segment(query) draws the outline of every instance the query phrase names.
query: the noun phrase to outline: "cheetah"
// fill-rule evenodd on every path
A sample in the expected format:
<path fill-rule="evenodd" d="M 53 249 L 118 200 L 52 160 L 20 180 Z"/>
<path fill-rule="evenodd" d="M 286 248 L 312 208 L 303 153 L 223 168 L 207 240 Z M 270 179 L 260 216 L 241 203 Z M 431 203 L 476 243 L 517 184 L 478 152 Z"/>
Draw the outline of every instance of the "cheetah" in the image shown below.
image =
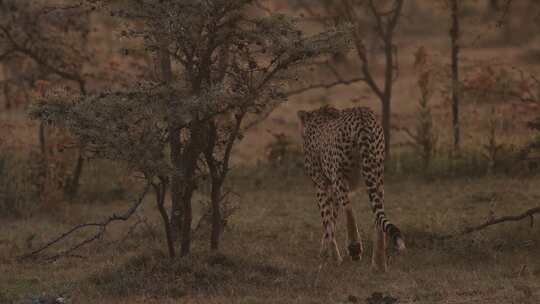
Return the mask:
<path fill-rule="evenodd" d="M 353 260 L 360 260 L 363 249 L 352 205 L 349 198 L 349 193 L 358 187 L 360 179 L 364 180 L 373 213 L 375 217 L 375 226 L 372 262 L 372 268 L 377 271 L 386 271 L 387 267 L 385 250 L 386 246 L 385 234 L 389 236 L 398 252 L 405 250 L 405 243 L 399 229 L 389 221 L 384 211 L 384 185 L 383 176 L 385 152 L 384 134 L 374 112 L 367 107 L 357 107 L 339 110 L 328 105 L 312 111 L 298 111 L 298 115 L 305 158 L 305 169 L 307 174 L 312 180 L 316 188 L 316 193 L 323 226 L 323 236 L 321 242 L 321 256 L 327 256 L 330 248 L 335 259 L 340 264 L 342 260 L 335 237 L 337 217 L 342 206 L 345 211 L 349 254 Z"/>

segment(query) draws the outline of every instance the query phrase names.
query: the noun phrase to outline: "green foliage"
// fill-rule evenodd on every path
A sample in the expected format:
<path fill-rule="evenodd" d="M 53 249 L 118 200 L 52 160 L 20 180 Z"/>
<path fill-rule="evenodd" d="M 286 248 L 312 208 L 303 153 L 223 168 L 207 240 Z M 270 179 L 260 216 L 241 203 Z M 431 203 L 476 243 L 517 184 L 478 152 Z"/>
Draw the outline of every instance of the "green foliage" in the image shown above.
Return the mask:
<path fill-rule="evenodd" d="M 160 93 L 153 90 L 149 90 L 142 92 L 136 92 L 124 93 L 120 92 L 74 97 L 66 94 L 58 93 L 50 95 L 34 104 L 30 111 L 30 116 L 68 129 L 82 144 L 91 157 L 126 162 L 132 169 L 152 175 L 157 174 L 166 174 L 168 168 L 164 154 L 164 144 L 162 137 L 165 131 L 163 118 L 164 98 Z"/>
<path fill-rule="evenodd" d="M 239 115 L 250 113 L 256 114 L 276 101 L 281 101 L 284 97 L 281 93 L 291 76 L 290 68 L 298 64 L 306 64 L 307 60 L 348 46 L 346 31 L 334 30 L 307 37 L 296 28 L 294 19 L 281 14 L 273 14 L 267 17 L 249 17 L 244 11 L 250 8 L 251 1 L 170 1 L 158 4 L 151 1 L 136 1 L 114 13 L 119 16 L 142 21 L 146 25 L 125 31 L 124 35 L 132 38 L 143 37 L 148 52 L 157 52 L 165 39 L 173 59 L 185 67 L 185 71 L 177 77 L 173 83 L 163 85 L 154 83 L 134 84 L 129 91 L 111 92 L 78 97 L 65 93 L 50 94 L 35 104 L 31 110 L 31 117 L 66 127 L 96 158 L 126 161 L 135 169 L 151 176 L 170 174 L 170 165 L 165 153 L 167 146 L 167 132 L 172 124 L 184 129 L 190 135 L 193 122 L 202 123 L 213 120 L 217 115 L 228 113 Z M 217 143 L 226 143 L 232 130 L 230 122 L 226 120 L 222 125 L 218 124 Z M 190 141 L 190 136 L 183 137 L 186 142 Z"/>
<path fill-rule="evenodd" d="M 266 147 L 267 159 L 268 164 L 259 164 L 264 171 L 263 167 L 267 167 L 268 173 L 270 176 L 274 175 L 277 177 L 279 176 L 286 179 L 291 178 L 297 178 L 304 174 L 303 164 L 304 160 L 304 155 L 300 145 L 290 137 L 283 133 L 276 133 L 278 134 L 273 134 L 274 138 Z"/>
<path fill-rule="evenodd" d="M 486 156 L 486 151 L 481 147 L 478 149 L 462 149 L 459 155 L 452 155 L 447 151 L 434 154 L 428 168 L 424 168 L 424 159 L 414 150 L 405 150 L 394 153 L 392 158 L 387 162 L 385 171 L 390 178 L 397 178 L 401 179 L 405 176 L 423 176 L 429 178 L 456 178 L 479 177 L 493 174 L 497 175 L 501 174 L 510 176 L 524 173 L 519 162 L 519 150 L 511 146 L 505 146 L 498 149 L 492 160 Z"/>
<path fill-rule="evenodd" d="M 501 152 L 506 146 L 506 145 L 499 143 L 497 136 L 498 126 L 501 118 L 497 114 L 494 106 L 492 106 L 487 128 L 488 130 L 487 141 L 481 144 L 482 152 L 483 156 L 487 159 L 488 163 L 488 174 L 493 172 L 497 164 L 500 160 L 500 156 Z"/>
<path fill-rule="evenodd" d="M 429 102 L 431 96 L 433 91 L 433 84 L 430 80 L 432 74 L 430 70 L 426 70 L 421 73 L 418 80 L 418 84 L 421 94 L 418 104 L 418 110 L 416 116 L 416 124 L 414 129 L 414 133 L 404 129 L 413 140 L 413 146 L 416 152 L 420 155 L 423 162 L 423 166 L 424 170 L 428 170 L 435 151 L 438 138 L 433 123 L 433 119 Z"/>
<path fill-rule="evenodd" d="M 161 2 L 149 1 L 127 1 L 118 5 L 112 14 L 126 21 L 122 35 L 129 39 L 140 39 L 145 42 L 141 51 L 157 57 L 157 68 L 161 73 L 160 82 L 142 84 L 135 81 L 125 90 L 75 96 L 65 93 L 50 94 L 32 106 L 31 117 L 68 129 L 84 148 L 89 157 L 125 162 L 134 171 L 142 172 L 150 183 L 159 180 L 162 185 L 171 184 L 172 214 L 170 226 L 176 231 L 181 213 L 183 217 L 181 255 L 189 253 L 192 215 L 191 200 L 193 192 L 201 182 L 201 177 L 209 175 L 212 181 L 212 207 L 214 211 L 213 223 L 218 225 L 221 191 L 228 171 L 232 147 L 242 137 L 244 117 L 252 115 L 257 116 L 285 100 L 284 91 L 295 76 L 296 67 L 307 65 L 315 58 L 332 54 L 349 46 L 347 30 L 334 29 L 308 36 L 298 29 L 295 20 L 283 14 L 266 14 L 250 0 L 214 0 L 210 1 L 174 0 Z M 219 230 L 212 234 L 212 248 L 217 248 Z M 166 223 L 170 217 L 165 214 L 162 218 Z"/>
<path fill-rule="evenodd" d="M 279 133 L 275 134 L 272 134 L 274 137 L 272 141 L 266 146 L 267 154 L 267 160 L 271 163 L 280 164 L 287 160 L 286 158 L 290 157 L 294 154 L 298 154 L 299 150 L 296 144 L 290 137 L 283 133 Z"/>

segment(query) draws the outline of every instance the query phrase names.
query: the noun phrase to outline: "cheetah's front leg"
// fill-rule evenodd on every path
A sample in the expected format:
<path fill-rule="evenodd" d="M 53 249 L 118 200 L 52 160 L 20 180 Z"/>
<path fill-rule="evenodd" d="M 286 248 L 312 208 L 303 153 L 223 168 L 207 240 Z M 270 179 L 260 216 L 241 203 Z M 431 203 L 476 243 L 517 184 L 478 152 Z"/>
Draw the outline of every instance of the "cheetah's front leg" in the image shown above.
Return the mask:
<path fill-rule="evenodd" d="M 323 229 L 323 234 L 321 242 L 321 257 L 325 258 L 329 256 L 330 249 L 334 258 L 339 265 L 343 261 L 335 238 L 335 233 L 336 229 L 335 225 L 335 221 L 333 217 L 333 198 L 332 193 L 329 186 L 326 189 L 317 188 L 317 194 L 319 209 L 321 214 Z"/>

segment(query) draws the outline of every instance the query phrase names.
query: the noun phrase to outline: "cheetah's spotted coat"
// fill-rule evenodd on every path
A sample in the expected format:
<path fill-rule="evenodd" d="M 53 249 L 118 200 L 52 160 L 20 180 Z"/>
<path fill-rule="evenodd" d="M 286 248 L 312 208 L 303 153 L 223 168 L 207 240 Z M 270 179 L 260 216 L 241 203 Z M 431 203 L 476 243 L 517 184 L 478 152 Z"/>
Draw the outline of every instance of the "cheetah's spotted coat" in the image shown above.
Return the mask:
<path fill-rule="evenodd" d="M 317 189 L 318 204 L 321 214 L 324 232 L 323 233 L 321 254 L 326 254 L 328 249 L 332 246 L 334 256 L 339 263 L 342 259 L 335 239 L 336 223 L 341 206 L 345 209 L 349 244 L 348 251 L 353 260 L 359 260 L 362 252 L 362 246 L 352 206 L 349 200 L 349 192 L 358 186 L 359 177 L 363 178 L 375 217 L 375 239 L 372 261 L 373 267 L 382 271 L 386 271 L 385 238 L 385 233 L 389 236 L 398 250 L 405 250 L 405 245 L 400 230 L 387 219 L 383 208 L 384 197 L 383 176 L 385 148 L 383 131 L 374 113 L 369 108 L 359 107 L 340 110 L 326 106 L 310 112 L 298 111 L 303 142 L 305 157 L 305 168 Z"/>

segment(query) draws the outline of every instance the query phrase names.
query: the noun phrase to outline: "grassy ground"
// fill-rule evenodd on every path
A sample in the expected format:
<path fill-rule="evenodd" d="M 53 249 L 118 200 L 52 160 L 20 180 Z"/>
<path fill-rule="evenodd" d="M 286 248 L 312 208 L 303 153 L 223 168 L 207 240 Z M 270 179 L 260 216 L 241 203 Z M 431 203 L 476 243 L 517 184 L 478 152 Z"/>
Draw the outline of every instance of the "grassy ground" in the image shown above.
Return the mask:
<path fill-rule="evenodd" d="M 531 228 L 528 221 L 502 224 L 471 235 L 443 242 L 435 239 L 436 235 L 456 232 L 462 227 L 483 222 L 493 213 L 497 216 L 517 213 L 538 205 L 540 176 L 518 179 L 508 177 L 460 178 L 427 181 L 416 178 L 390 178 L 386 185 L 386 208 L 390 218 L 403 230 L 408 248 L 406 254 L 391 259 L 389 273 L 373 274 L 370 269 L 372 218 L 365 195 L 355 196 L 355 206 L 366 251 L 361 262 L 346 261 L 338 267 L 330 263 L 319 270 L 319 250 L 321 226 L 313 189 L 301 174 L 288 174 L 280 170 L 239 172 L 234 181 L 241 209 L 230 219 L 219 254 L 209 254 L 207 232 L 198 233 L 191 256 L 175 261 L 167 259 L 159 218 L 150 196 L 138 214 L 127 223 L 117 223 L 108 228 L 106 237 L 79 252 L 85 258 L 70 258 L 47 264 L 15 262 L 15 258 L 78 223 L 95 220 L 126 209 L 128 202 L 118 199 L 120 187 L 104 192 L 103 185 L 119 178 L 88 167 L 83 171 L 90 181 L 83 181 L 86 193 L 79 203 L 56 202 L 32 209 L 32 216 L 20 219 L 0 219 L 0 303 L 27 303 L 44 295 L 65 296 L 70 303 L 335 303 L 360 302 L 377 291 L 397 297 L 403 303 L 540 303 L 540 224 Z M 399 46 L 400 77 L 394 85 L 392 113 L 394 123 L 411 128 L 415 125 L 419 94 L 413 54 L 421 46 L 426 47 L 438 63 L 448 63 L 447 11 L 426 7 L 426 0 L 419 8 L 409 8 L 396 39 Z M 253 164 L 266 158 L 266 147 L 273 139 L 273 134 L 284 133 L 298 143 L 297 109 L 308 110 L 328 103 L 341 108 L 362 105 L 380 111 L 380 104 L 365 84 L 360 84 L 323 91 L 315 91 L 294 97 L 274 111 L 269 118 L 246 133 L 245 139 L 234 149 L 234 164 Z M 535 27 L 521 26 L 511 36 L 525 40 L 521 44 L 505 42 L 498 31 L 483 22 L 479 26 L 464 24 L 464 47 L 461 52 L 463 68 L 478 62 L 500 62 L 532 72 L 538 69 L 537 52 L 540 42 L 524 30 Z M 479 150 L 487 142 L 490 105 L 478 104 L 465 99 L 462 104 L 463 148 Z M 18 154 L 37 146 L 37 124 L 27 119 L 25 110 L 0 113 L 0 120 L 11 127 L 0 130 L 3 143 L 15 147 Z M 532 134 L 525 124 L 539 109 L 523 111 L 521 102 L 514 109 L 501 105 L 501 125 L 497 130 L 498 143 L 521 144 L 531 139 Z M 439 135 L 438 150 L 442 155 L 451 146 L 449 104 L 439 93 L 432 100 L 435 128 Z M 370 64 L 378 80 L 382 75 L 381 53 Z M 358 64 L 339 67 L 349 76 L 358 76 Z M 345 227 L 341 218 L 338 240 L 345 254 Z M 410 140 L 402 132 L 394 131 L 392 142 L 396 144 Z M 140 219 L 146 219 L 146 224 L 133 225 Z M 480 42 L 472 43 L 479 34 Z"/>
<path fill-rule="evenodd" d="M 221 254 L 208 254 L 205 231 L 199 233 L 191 256 L 173 262 L 166 257 L 160 224 L 150 198 L 137 216 L 148 220 L 128 233 L 136 218 L 127 223 L 113 225 L 104 239 L 79 252 L 86 257 L 66 259 L 50 264 L 16 263 L 14 257 L 76 223 L 100 217 L 125 208 L 126 202 L 63 205 L 28 219 L 3 221 L 0 235 L 0 303 L 20 302 L 43 295 L 62 295 L 72 303 L 345 303 L 357 301 L 362 304 L 374 291 L 399 298 L 402 303 L 538 303 L 540 299 L 540 251 L 539 226 L 530 227 L 528 221 L 502 224 L 465 237 L 443 242 L 434 239 L 435 235 L 454 232 L 463 226 L 483 222 L 493 210 L 495 216 L 515 213 L 534 206 L 540 197 L 539 178 L 517 179 L 499 177 L 465 180 L 447 180 L 426 182 L 418 179 L 393 179 L 386 186 L 388 214 L 404 231 L 408 247 L 406 254 L 391 258 L 389 273 L 377 274 L 370 270 L 371 227 L 372 220 L 366 199 L 361 194 L 355 198 L 355 205 L 366 250 L 360 263 L 347 260 L 339 267 L 329 263 L 319 272 L 320 223 L 312 187 L 300 176 L 276 174 L 273 178 L 261 173 L 237 178 L 237 187 L 241 190 L 240 209 L 230 220 L 223 238 Z M 342 218 L 338 241 L 345 252 L 345 232 Z"/>

